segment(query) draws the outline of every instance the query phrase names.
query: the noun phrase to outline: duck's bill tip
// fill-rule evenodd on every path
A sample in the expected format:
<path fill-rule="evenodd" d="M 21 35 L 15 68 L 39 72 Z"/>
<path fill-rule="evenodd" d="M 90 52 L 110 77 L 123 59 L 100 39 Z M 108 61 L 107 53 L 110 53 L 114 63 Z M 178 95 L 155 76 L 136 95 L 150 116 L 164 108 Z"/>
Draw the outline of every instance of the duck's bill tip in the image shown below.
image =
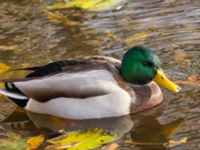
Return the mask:
<path fill-rule="evenodd" d="M 153 80 L 158 84 L 164 88 L 172 92 L 173 92 L 177 93 L 181 91 L 181 87 L 180 87 L 173 82 L 168 79 L 162 70 L 157 70 L 157 71 L 156 75 Z"/>
<path fill-rule="evenodd" d="M 177 85 L 176 84 L 175 90 L 171 92 L 179 93 L 181 91 L 181 87 Z"/>

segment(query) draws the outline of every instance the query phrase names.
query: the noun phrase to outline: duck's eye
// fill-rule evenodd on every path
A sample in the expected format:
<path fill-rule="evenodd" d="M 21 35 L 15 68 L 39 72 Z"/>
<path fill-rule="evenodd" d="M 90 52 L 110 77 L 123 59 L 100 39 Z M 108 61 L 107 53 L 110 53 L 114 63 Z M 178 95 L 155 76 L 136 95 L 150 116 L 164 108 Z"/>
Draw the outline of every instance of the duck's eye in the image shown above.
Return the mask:
<path fill-rule="evenodd" d="M 153 62 L 147 61 L 142 63 L 144 64 L 143 65 L 147 67 L 153 67 L 154 66 Z"/>

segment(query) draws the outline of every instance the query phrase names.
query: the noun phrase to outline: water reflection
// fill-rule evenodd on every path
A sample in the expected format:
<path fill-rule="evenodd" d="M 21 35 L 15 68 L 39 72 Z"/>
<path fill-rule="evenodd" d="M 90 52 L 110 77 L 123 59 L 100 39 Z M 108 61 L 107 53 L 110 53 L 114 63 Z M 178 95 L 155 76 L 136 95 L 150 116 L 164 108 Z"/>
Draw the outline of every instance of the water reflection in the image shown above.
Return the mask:
<path fill-rule="evenodd" d="M 160 148 L 164 149 L 166 145 L 169 141 L 172 135 L 176 131 L 183 121 L 183 119 L 181 118 L 163 124 L 159 122 L 157 118 L 152 118 L 147 120 L 141 124 L 132 128 L 131 132 L 130 132 L 133 143 L 137 146 L 145 149 L 147 148 L 162 149 Z"/>
<path fill-rule="evenodd" d="M 177 129 L 184 120 L 181 118 L 170 121 L 166 123 L 161 123 L 158 119 L 161 114 L 163 109 L 163 104 L 152 109 L 139 114 L 114 118 L 110 118 L 87 120 L 71 120 L 63 119 L 47 115 L 43 115 L 29 112 L 27 112 L 19 108 L 14 111 L 12 115 L 5 120 L 2 124 L 4 128 L 21 134 L 27 136 L 32 136 L 40 134 L 44 134 L 46 138 L 50 138 L 50 137 L 58 135 L 58 131 L 62 129 L 66 131 L 75 131 L 79 129 L 86 130 L 97 128 L 105 129 L 104 130 L 116 135 L 119 140 L 125 136 L 130 134 L 131 140 L 131 145 L 135 145 L 136 147 L 140 147 L 141 149 L 146 148 L 164 148 L 166 143 L 168 143 L 171 138 L 171 136 Z"/>

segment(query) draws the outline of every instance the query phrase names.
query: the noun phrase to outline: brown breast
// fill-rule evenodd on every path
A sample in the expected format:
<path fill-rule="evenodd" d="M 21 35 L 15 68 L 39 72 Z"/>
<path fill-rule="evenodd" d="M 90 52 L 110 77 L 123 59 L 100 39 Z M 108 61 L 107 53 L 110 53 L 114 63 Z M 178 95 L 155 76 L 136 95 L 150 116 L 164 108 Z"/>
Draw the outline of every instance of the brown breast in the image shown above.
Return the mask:
<path fill-rule="evenodd" d="M 162 103 L 164 99 L 163 100 L 163 95 L 161 90 L 159 86 L 153 81 L 152 82 L 146 85 L 139 86 L 137 85 L 132 85 L 132 87 L 135 93 L 135 102 L 133 103 L 132 104 L 130 109 L 131 113 L 135 113 L 143 111 L 158 105 Z"/>

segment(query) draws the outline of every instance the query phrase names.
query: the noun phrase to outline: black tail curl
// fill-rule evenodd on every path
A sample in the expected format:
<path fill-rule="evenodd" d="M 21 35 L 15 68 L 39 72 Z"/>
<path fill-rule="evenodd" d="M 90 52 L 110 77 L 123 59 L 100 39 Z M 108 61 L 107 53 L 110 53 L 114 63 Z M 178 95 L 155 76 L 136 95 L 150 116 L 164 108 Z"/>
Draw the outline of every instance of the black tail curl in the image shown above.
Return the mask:
<path fill-rule="evenodd" d="M 4 84 L 6 90 L 12 93 L 17 93 L 18 94 L 26 96 L 12 83 L 6 82 Z M 28 99 L 19 99 L 11 97 L 7 97 L 14 102 L 16 104 L 21 107 L 25 107 L 28 101 Z"/>

